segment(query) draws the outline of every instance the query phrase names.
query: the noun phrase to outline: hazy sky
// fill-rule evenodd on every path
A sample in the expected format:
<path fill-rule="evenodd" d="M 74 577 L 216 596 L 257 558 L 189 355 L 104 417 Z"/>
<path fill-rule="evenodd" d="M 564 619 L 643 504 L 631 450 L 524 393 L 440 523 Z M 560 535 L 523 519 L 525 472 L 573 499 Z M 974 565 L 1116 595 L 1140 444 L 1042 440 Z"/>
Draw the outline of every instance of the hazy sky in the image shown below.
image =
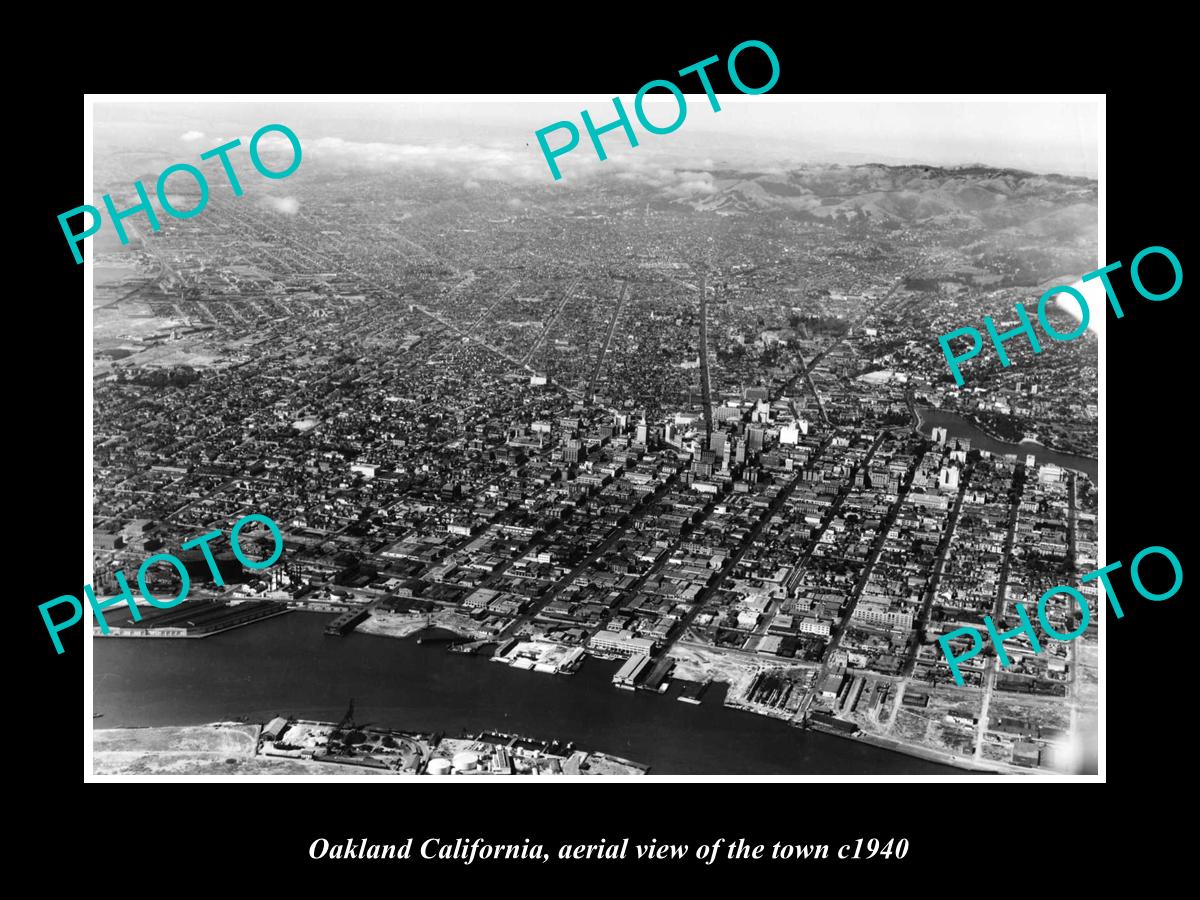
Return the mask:
<path fill-rule="evenodd" d="M 778 145 L 793 144 L 817 155 L 826 152 L 856 153 L 885 163 L 894 160 L 944 165 L 978 162 L 1039 172 L 1096 177 L 1098 144 L 1097 107 L 1094 103 L 972 102 L 882 103 L 878 102 L 774 103 L 750 111 L 745 117 L 744 134 L 763 140 L 774 139 Z M 697 116 L 695 126 L 698 131 L 709 125 L 704 116 Z"/>
<path fill-rule="evenodd" d="M 637 157 L 636 163 L 672 165 L 686 157 L 689 165 L 782 166 L 812 162 L 956 165 L 978 163 L 1050 173 L 1096 177 L 1099 140 L 1096 102 L 1023 101 L 909 102 L 795 100 L 785 95 L 718 95 L 722 110 L 714 112 L 704 94 L 687 95 L 687 119 L 669 135 L 649 134 L 633 119 L 640 143 L 631 149 L 619 129 L 603 137 L 610 158 Z M 252 134 L 262 123 L 283 122 L 298 132 L 305 147 L 322 142 L 374 148 L 371 159 L 407 159 L 426 152 L 457 154 L 466 162 L 479 152 L 490 162 L 507 153 L 516 177 L 550 177 L 533 134 L 558 120 L 572 120 L 581 131 L 580 147 L 560 160 L 564 174 L 585 155 L 596 160 L 578 114 L 586 107 L 598 126 L 615 118 L 611 97 L 590 95 L 570 98 L 463 102 L 452 96 L 388 102 L 193 101 L 97 102 L 95 114 L 95 152 L 136 146 L 176 154 L 184 147 L 197 153 L 215 145 L 218 139 Z M 675 101 L 665 94 L 645 105 L 650 120 L 665 125 L 676 116 Z M 552 147 L 567 139 L 562 131 L 550 138 Z M 632 119 L 633 97 L 621 96 Z"/>

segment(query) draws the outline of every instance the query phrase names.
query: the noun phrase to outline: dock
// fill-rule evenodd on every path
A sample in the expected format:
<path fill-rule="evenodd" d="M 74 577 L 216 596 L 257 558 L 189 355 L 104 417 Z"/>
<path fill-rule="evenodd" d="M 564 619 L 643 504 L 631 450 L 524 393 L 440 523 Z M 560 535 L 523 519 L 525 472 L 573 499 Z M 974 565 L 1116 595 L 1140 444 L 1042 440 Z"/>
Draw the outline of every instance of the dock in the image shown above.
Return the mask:
<path fill-rule="evenodd" d="M 471 655 L 480 654 L 490 646 L 494 652 L 497 642 L 493 639 L 483 639 L 481 640 L 452 643 L 448 649 L 452 652 Z"/>
<path fill-rule="evenodd" d="M 666 691 L 669 686 L 667 677 L 674 668 L 675 660 L 664 654 L 655 664 L 650 673 L 638 687 L 640 689 L 662 693 Z"/>
<path fill-rule="evenodd" d="M 510 645 L 507 643 L 491 657 L 491 661 L 505 664 L 514 668 L 554 674 L 572 674 L 581 664 L 584 658 L 584 649 L 580 647 L 543 640 L 519 640 Z"/>
<path fill-rule="evenodd" d="M 329 623 L 325 629 L 326 635 L 343 636 L 352 631 L 370 615 L 370 609 L 365 608 L 348 610 Z"/>
<path fill-rule="evenodd" d="M 647 667 L 650 660 L 649 656 L 645 654 L 637 654 L 630 657 L 613 676 L 612 681 L 615 686 L 622 689 L 632 690 L 636 688 L 638 678 Z"/>
<path fill-rule="evenodd" d="M 821 711 L 811 711 L 805 719 L 805 726 L 811 729 L 846 736 L 854 736 L 860 731 L 857 723 L 836 718 L 832 713 Z"/>
<path fill-rule="evenodd" d="M 172 638 L 204 638 L 290 612 L 286 604 L 274 601 L 254 600 L 233 603 L 215 599 L 188 599 L 171 608 L 139 608 L 140 617 L 136 622 L 128 612 L 113 623 L 106 632 L 102 632 L 99 625 L 94 626 L 93 634 L 107 637 Z"/>
<path fill-rule="evenodd" d="M 682 702 L 699 705 L 712 680 L 709 679 L 703 682 L 682 682 L 683 687 L 677 699 Z"/>
<path fill-rule="evenodd" d="M 417 633 L 416 644 L 447 644 L 452 645 L 472 642 L 470 638 L 456 634 L 448 633 L 436 626 L 430 626 Z"/>

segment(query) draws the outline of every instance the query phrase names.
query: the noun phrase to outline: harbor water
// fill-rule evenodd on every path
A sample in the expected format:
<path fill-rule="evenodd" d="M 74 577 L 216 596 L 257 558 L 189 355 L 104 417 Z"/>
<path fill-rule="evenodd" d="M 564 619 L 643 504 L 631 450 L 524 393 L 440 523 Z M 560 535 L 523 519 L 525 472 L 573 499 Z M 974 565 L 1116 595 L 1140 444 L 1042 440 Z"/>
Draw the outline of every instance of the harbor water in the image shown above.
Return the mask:
<path fill-rule="evenodd" d="M 700 706 L 677 701 L 678 683 L 665 693 L 615 690 L 611 680 L 621 662 L 589 658 L 573 676 L 559 676 L 512 669 L 481 657 L 447 652 L 446 645 L 352 633 L 342 638 L 323 633 L 333 615 L 294 612 L 200 640 L 94 638 L 94 712 L 102 714 L 95 727 L 188 725 L 243 718 L 256 723 L 280 715 L 338 721 L 354 698 L 356 721 L 403 730 L 442 731 L 451 736 L 488 729 L 573 742 L 582 748 L 619 756 L 650 766 L 651 774 L 966 774 L 953 768 L 832 735 L 795 728 L 777 720 L 723 707 L 724 685 L 713 683 Z"/>
<path fill-rule="evenodd" d="M 989 435 L 956 413 L 927 407 L 916 407 L 920 421 L 919 430 L 924 436 L 930 436 L 933 427 L 946 427 L 951 438 L 968 438 L 973 448 L 996 454 L 1017 454 L 1023 461 L 1026 455 L 1034 455 L 1038 464 L 1054 464 L 1062 467 L 1084 472 L 1095 484 L 1097 480 L 1098 460 L 1093 458 L 1069 454 L 1050 449 L 1032 441 L 1013 443 L 999 440 Z"/>

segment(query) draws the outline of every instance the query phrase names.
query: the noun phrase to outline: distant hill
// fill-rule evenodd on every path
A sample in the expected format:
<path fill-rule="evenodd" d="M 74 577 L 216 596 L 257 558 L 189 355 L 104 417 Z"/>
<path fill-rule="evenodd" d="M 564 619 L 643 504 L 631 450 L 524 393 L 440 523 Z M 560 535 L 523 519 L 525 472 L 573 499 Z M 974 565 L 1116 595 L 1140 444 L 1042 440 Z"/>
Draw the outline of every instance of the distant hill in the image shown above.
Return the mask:
<path fill-rule="evenodd" d="M 780 175 L 719 169 L 711 172 L 717 192 L 675 202 L 698 211 L 718 211 L 727 214 L 773 211 L 826 220 L 867 217 L 882 223 L 913 224 L 941 220 L 969 224 L 971 220 L 990 229 L 1018 228 L 1049 236 L 1073 234 L 1096 224 L 1097 183 L 1090 179 L 976 166 L 950 168 L 870 164 L 849 166 L 827 165 L 804 167 Z"/>

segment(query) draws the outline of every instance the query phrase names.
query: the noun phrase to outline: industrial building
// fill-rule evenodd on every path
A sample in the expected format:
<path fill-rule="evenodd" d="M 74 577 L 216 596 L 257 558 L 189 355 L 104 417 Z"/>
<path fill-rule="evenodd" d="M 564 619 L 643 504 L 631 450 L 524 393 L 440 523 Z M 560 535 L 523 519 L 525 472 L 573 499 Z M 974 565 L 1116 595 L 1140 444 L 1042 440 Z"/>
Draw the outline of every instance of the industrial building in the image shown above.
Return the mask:
<path fill-rule="evenodd" d="M 620 688 L 631 690 L 635 689 L 637 680 L 649 664 L 650 658 L 647 654 L 635 654 L 628 659 L 614 675 L 612 680 L 614 685 Z"/>
<path fill-rule="evenodd" d="M 250 601 L 234 604 L 218 600 L 188 599 L 168 610 L 138 605 L 140 621 L 134 621 L 131 615 L 125 615 L 115 624 L 109 626 L 109 636 L 135 637 L 192 638 L 201 637 L 249 624 L 255 621 L 289 612 L 285 604 L 272 601 Z M 103 635 L 97 623 L 92 632 L 97 635 Z"/>

